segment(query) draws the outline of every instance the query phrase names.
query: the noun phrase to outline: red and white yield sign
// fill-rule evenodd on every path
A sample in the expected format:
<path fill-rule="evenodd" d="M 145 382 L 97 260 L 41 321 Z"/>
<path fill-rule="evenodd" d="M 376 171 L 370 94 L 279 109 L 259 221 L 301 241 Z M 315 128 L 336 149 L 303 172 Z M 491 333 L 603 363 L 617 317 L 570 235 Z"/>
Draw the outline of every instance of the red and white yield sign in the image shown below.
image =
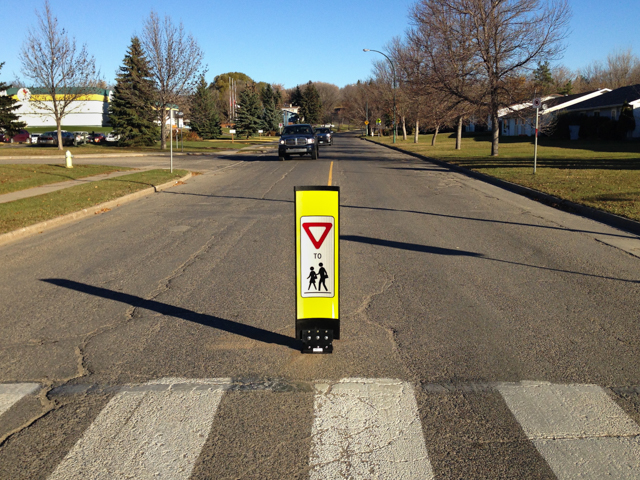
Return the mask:
<path fill-rule="evenodd" d="M 300 266 L 301 296 L 305 298 L 314 297 L 330 298 L 335 296 L 334 280 L 335 274 L 334 270 L 335 240 L 334 230 L 335 226 L 334 216 L 304 216 L 300 218 L 301 224 L 300 247 Z"/>

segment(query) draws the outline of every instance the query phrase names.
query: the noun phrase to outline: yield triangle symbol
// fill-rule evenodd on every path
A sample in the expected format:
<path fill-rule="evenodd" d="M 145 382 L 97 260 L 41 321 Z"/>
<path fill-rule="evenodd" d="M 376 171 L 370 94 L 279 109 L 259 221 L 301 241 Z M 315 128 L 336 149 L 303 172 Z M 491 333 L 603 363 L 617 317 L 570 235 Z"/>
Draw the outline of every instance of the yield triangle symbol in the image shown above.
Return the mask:
<path fill-rule="evenodd" d="M 319 249 L 322 245 L 327 236 L 331 229 L 332 225 L 331 223 L 309 222 L 311 223 L 302 223 L 303 228 L 316 249 Z M 316 238 L 310 229 L 316 227 L 321 227 L 325 230 L 321 233 L 320 238 Z M 319 233 L 317 230 L 315 234 Z"/>

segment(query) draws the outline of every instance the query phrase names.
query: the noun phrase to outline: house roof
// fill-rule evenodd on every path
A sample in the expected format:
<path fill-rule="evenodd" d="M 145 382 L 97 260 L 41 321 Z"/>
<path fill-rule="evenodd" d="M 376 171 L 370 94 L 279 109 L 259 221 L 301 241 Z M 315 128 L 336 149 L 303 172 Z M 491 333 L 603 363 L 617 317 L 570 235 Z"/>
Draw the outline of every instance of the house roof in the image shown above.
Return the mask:
<path fill-rule="evenodd" d="M 640 84 L 628 86 L 619 88 L 586 101 L 578 104 L 567 109 L 569 111 L 578 111 L 612 107 L 620 107 L 626 102 L 632 102 L 640 100 Z"/>
<path fill-rule="evenodd" d="M 550 96 L 543 99 L 544 110 L 541 110 L 541 114 L 564 109 L 563 105 L 567 106 L 567 111 L 572 109 L 571 105 L 576 104 L 581 106 L 602 91 L 609 91 L 606 89 L 601 89 L 582 93 L 562 96 Z M 506 118 L 515 117 L 526 117 L 535 115 L 535 108 L 530 105 L 528 107 L 517 112 L 518 113 L 513 112 L 505 116 Z M 584 101 L 580 102 L 579 98 L 587 97 Z"/>

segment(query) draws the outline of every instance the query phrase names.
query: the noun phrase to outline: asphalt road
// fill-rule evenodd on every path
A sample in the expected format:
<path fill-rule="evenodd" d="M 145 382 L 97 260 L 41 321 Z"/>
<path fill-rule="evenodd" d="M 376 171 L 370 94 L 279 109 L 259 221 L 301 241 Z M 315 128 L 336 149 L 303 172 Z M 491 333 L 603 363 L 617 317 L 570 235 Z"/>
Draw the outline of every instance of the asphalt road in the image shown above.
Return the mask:
<path fill-rule="evenodd" d="M 181 185 L 94 216 L 0 248 L 0 478 L 250 478 L 271 479 L 306 478 L 590 478 L 637 478 L 640 467 L 640 314 L 640 238 L 537 203 L 438 166 L 341 134 L 316 162 L 306 157 L 280 163 L 274 153 L 236 155 L 223 158 L 179 157 L 173 166 L 202 172 Z M 341 335 L 331 355 L 302 355 L 293 336 L 295 309 L 294 185 L 327 185 L 332 162 L 332 183 L 341 188 Z M 167 158 L 135 157 L 111 164 L 161 165 Z"/>

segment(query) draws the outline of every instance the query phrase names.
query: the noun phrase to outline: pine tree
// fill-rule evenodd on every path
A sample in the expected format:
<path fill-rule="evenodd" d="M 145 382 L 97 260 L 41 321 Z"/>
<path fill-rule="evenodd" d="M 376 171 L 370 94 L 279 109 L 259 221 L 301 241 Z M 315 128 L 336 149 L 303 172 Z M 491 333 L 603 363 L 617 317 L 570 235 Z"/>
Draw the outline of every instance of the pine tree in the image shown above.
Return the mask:
<path fill-rule="evenodd" d="M 16 134 L 18 130 L 26 127 L 26 123 L 19 121 L 19 116 L 14 112 L 19 108 L 18 101 L 11 96 L 7 95 L 0 95 L 0 130 L 4 130 L 7 134 L 7 136 L 11 137 Z M 11 85 L 7 85 L 0 81 L 0 92 L 5 91 L 11 87 Z M 0 72 L 4 64 L 4 63 L 0 63 Z"/>
<path fill-rule="evenodd" d="M 261 92 L 261 97 L 264 108 L 262 116 L 263 128 L 268 131 L 277 131 L 279 126 L 280 119 L 280 115 L 276 108 L 276 100 L 277 98 L 270 84 L 267 84 Z"/>
<path fill-rule="evenodd" d="M 296 86 L 295 90 L 292 93 L 290 98 L 290 102 L 292 106 L 298 106 L 298 107 L 302 105 L 303 95 L 301 90 L 299 86 Z"/>
<path fill-rule="evenodd" d="M 322 108 L 322 106 L 319 94 L 317 90 L 311 81 L 309 81 L 302 96 L 302 101 L 300 106 L 299 115 L 304 118 L 304 122 L 311 124 L 318 123 L 320 119 Z"/>
<path fill-rule="evenodd" d="M 260 117 L 261 110 L 260 99 L 258 95 L 255 91 L 255 87 L 251 86 L 240 93 L 238 104 L 238 111 L 236 121 L 236 129 L 238 136 L 244 135 L 248 138 L 252 135 L 256 134 L 260 128 L 262 123 Z"/>
<path fill-rule="evenodd" d="M 117 77 L 113 96 L 110 107 L 110 121 L 115 133 L 120 135 L 119 146 L 144 145 L 150 146 L 155 144 L 159 137 L 159 127 L 156 122 L 158 115 L 154 106 L 154 88 L 151 80 L 147 61 L 138 38 L 134 36 Z"/>
<path fill-rule="evenodd" d="M 190 126 L 192 130 L 204 139 L 215 139 L 220 137 L 222 133 L 219 116 L 214 96 L 203 75 L 202 75 L 199 82 L 196 87 L 196 91 L 192 97 L 192 102 L 190 116 Z"/>
<path fill-rule="evenodd" d="M 558 91 L 559 94 L 564 95 L 571 95 L 573 89 L 572 80 L 568 80 L 563 87 L 561 87 Z"/>
<path fill-rule="evenodd" d="M 544 61 L 546 62 L 539 63 L 537 69 L 533 73 L 534 84 L 538 95 L 546 95 L 553 92 L 552 91 L 554 88 L 554 83 L 548 61 Z"/>

